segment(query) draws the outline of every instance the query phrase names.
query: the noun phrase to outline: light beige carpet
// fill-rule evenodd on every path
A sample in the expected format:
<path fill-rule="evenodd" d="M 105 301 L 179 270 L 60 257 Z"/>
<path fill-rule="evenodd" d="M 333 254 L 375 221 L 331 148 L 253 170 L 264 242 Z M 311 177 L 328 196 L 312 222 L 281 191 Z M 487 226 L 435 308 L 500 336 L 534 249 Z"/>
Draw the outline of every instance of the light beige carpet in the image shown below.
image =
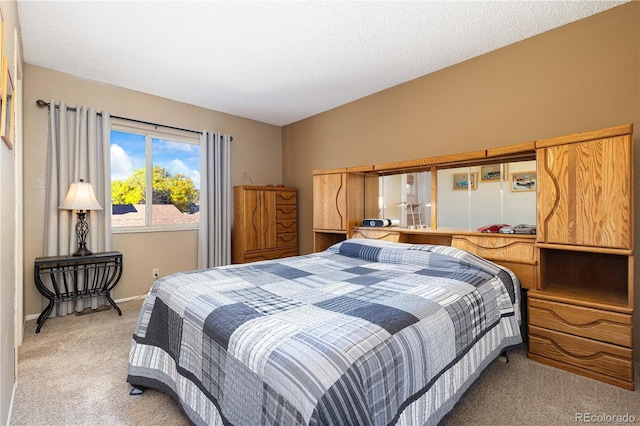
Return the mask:
<path fill-rule="evenodd" d="M 132 333 L 142 300 L 119 304 L 124 314 L 120 318 L 114 309 L 83 315 L 48 319 L 39 334 L 35 334 L 35 321 L 28 321 L 25 333 L 25 341 L 19 349 L 18 387 L 11 420 L 11 425 L 148 425 L 179 426 L 188 424 L 177 405 L 169 397 L 150 389 L 140 396 L 129 396 L 130 386 L 126 381 L 128 356 Z M 599 415 L 633 415 L 636 423 L 640 423 L 640 391 L 631 392 L 528 360 L 523 349 L 511 352 L 509 364 L 494 362 L 477 383 L 462 399 L 443 423 L 447 425 L 515 425 L 576 424 L 576 413 L 589 413 L 592 424 Z M 636 363 L 636 383 L 640 377 L 640 369 Z"/>
<path fill-rule="evenodd" d="M 35 334 L 35 320 L 27 323 L 23 345 L 18 349 L 18 385 L 12 415 L 11 425 L 189 425 L 172 399 L 156 391 L 148 390 L 142 396 L 129 396 L 131 387 L 126 381 L 129 350 L 133 330 L 142 299 L 118 304 L 124 314 L 121 318 L 114 309 L 77 316 L 73 315 L 47 319 L 39 334 Z"/>

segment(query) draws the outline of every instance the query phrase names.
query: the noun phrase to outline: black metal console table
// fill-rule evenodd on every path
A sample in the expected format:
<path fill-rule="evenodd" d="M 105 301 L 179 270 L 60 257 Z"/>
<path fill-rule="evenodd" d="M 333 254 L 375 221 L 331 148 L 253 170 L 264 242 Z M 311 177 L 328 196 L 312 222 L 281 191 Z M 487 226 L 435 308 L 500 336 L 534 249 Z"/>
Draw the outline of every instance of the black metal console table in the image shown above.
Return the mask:
<path fill-rule="evenodd" d="M 69 255 L 61 256 L 39 257 L 35 259 L 35 267 L 34 274 L 36 286 L 39 292 L 49 300 L 49 304 L 38 317 L 36 333 L 38 333 L 57 302 L 76 300 L 98 296 L 105 296 L 110 303 L 117 311 L 121 317 L 122 312 L 111 297 L 110 292 L 118 283 L 122 274 L 122 253 L 115 251 L 100 253 L 94 253 L 88 256 L 75 256 Z M 51 288 L 47 287 L 44 282 L 49 282 Z"/>

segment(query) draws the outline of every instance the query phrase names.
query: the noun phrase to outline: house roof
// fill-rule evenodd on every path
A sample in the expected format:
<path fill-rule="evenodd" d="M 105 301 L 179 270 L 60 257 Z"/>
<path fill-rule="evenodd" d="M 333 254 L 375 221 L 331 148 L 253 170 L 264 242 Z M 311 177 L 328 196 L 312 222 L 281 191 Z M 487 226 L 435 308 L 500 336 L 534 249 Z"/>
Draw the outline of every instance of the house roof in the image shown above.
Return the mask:
<path fill-rule="evenodd" d="M 146 206 L 143 204 L 136 204 L 134 205 L 128 204 L 126 205 L 114 205 L 112 211 L 112 227 L 132 227 L 145 225 L 145 218 Z M 166 204 L 153 204 L 152 219 L 154 225 L 163 225 L 193 223 L 198 223 L 199 219 L 199 212 L 191 214 L 186 214 L 179 211 L 174 205 Z"/>

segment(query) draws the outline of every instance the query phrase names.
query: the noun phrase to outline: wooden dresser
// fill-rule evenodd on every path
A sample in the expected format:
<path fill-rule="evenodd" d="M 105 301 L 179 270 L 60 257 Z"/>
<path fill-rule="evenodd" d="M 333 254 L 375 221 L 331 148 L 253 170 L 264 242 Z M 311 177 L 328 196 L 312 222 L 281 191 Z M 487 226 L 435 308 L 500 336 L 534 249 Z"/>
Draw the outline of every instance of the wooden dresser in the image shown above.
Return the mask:
<path fill-rule="evenodd" d="M 297 197 L 296 188 L 256 186 L 235 186 L 234 191 L 234 224 L 232 234 L 232 263 L 243 263 L 294 256 L 298 255 L 297 212 Z"/>

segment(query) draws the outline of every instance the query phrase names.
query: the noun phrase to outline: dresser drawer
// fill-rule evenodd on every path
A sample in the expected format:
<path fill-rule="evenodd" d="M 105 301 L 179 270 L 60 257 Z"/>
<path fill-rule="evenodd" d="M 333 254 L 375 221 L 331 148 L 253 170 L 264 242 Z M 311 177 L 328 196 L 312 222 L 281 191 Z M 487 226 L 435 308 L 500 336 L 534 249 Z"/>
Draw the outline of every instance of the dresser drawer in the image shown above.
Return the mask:
<path fill-rule="evenodd" d="M 487 234 L 483 235 L 453 235 L 451 246 L 470 252 L 499 264 L 509 269 L 515 273 L 519 280 L 522 288 L 531 289 L 535 288 L 536 284 L 537 270 L 535 252 L 535 239 L 528 237 L 493 234 Z"/>
<path fill-rule="evenodd" d="M 493 235 L 453 235 L 451 246 L 468 251 L 490 260 L 495 259 L 514 262 L 535 264 L 535 240 L 531 238 Z"/>
<path fill-rule="evenodd" d="M 374 228 L 358 227 L 360 228 L 355 228 L 351 238 L 357 238 L 372 239 L 388 241 L 395 242 L 399 242 L 399 232 L 395 231 L 391 231 L 385 228 Z"/>
<path fill-rule="evenodd" d="M 554 360 L 600 374 L 618 379 L 627 382 L 633 382 L 633 361 L 631 349 L 613 345 L 538 327 L 529 325 L 529 352 L 536 355 Z"/>
<path fill-rule="evenodd" d="M 275 259 L 279 259 L 288 257 L 297 256 L 297 248 L 295 245 L 294 247 L 277 249 L 254 251 L 245 253 L 244 262 L 248 263 L 251 262 L 267 260 Z"/>
<path fill-rule="evenodd" d="M 525 264 L 521 263 L 507 261 L 497 260 L 493 260 L 493 262 L 511 270 L 517 277 L 520 282 L 521 288 L 530 289 L 534 289 L 536 285 L 537 279 L 537 269 L 536 265 Z"/>
<path fill-rule="evenodd" d="M 279 248 L 286 247 L 297 246 L 297 234 L 296 232 L 292 232 L 290 233 L 281 233 L 277 234 L 277 247 Z"/>
<path fill-rule="evenodd" d="M 297 209 L 295 204 L 291 205 L 278 205 L 276 209 L 276 219 L 279 221 L 283 219 L 297 219 Z"/>
<path fill-rule="evenodd" d="M 632 316 L 624 314 L 538 299 L 534 297 L 528 297 L 528 319 L 530 325 L 551 329 L 600 341 L 632 348 Z"/>
<path fill-rule="evenodd" d="M 276 193 L 276 202 L 278 206 L 286 204 L 291 205 L 296 205 L 296 192 L 294 191 L 279 191 L 277 192 Z"/>
<path fill-rule="evenodd" d="M 295 219 L 278 219 L 276 225 L 276 232 L 278 233 L 297 232 L 297 220 Z"/>

